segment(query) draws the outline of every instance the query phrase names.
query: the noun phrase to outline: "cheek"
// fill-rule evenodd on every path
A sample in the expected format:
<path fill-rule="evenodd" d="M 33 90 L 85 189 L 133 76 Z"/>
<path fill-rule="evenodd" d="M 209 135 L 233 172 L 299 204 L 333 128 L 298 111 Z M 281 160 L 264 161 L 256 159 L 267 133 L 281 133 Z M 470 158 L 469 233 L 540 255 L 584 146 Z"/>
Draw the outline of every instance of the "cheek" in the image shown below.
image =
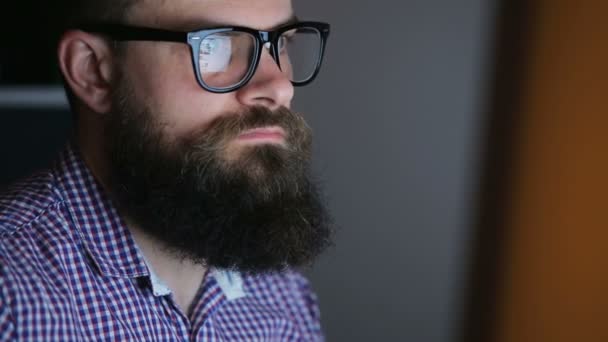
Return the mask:
<path fill-rule="evenodd" d="M 165 124 L 167 133 L 178 136 L 183 135 L 205 126 L 218 116 L 230 110 L 236 110 L 234 94 L 216 94 L 210 93 L 201 88 L 195 78 L 188 46 L 174 46 L 163 51 L 157 46 L 155 51 L 140 51 L 146 53 L 134 54 L 127 66 L 130 67 L 127 71 L 134 86 L 137 96 L 148 105 L 151 112 L 156 114 L 159 120 Z"/>
<path fill-rule="evenodd" d="M 136 41 L 130 43 L 127 56 L 124 61 L 123 67 L 125 72 L 129 74 L 131 80 L 139 85 L 138 89 L 143 97 L 150 97 L 155 95 L 160 92 L 164 93 L 168 93 L 172 91 L 191 92 L 200 88 L 197 83 L 191 59 L 190 47 L 185 44 L 160 42 L 142 42 Z"/>
<path fill-rule="evenodd" d="M 180 136 L 186 135 L 194 131 L 202 129 L 219 116 L 224 115 L 228 106 L 229 100 L 226 95 L 212 94 L 205 92 L 202 88 L 186 89 L 180 89 L 177 87 L 165 87 L 163 91 L 159 91 L 154 101 L 149 103 L 156 103 L 156 107 L 152 109 L 166 125 L 166 130 L 173 135 Z"/>

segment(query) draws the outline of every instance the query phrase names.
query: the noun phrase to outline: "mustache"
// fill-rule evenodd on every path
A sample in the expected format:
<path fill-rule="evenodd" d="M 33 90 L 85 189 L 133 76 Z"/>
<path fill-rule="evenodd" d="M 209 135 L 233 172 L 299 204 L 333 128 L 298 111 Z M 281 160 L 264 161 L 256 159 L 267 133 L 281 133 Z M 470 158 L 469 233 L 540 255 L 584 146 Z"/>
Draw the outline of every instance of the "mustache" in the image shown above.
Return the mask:
<path fill-rule="evenodd" d="M 274 110 L 261 106 L 253 106 L 242 112 L 236 113 L 227 113 L 216 118 L 204 127 L 195 130 L 186 137 L 184 143 L 193 146 L 214 146 L 218 148 L 226 144 L 244 131 L 269 126 L 277 126 L 282 128 L 286 134 L 288 144 L 294 146 L 306 146 L 310 144 L 311 136 L 311 129 L 305 121 L 302 115 L 283 107 Z"/>

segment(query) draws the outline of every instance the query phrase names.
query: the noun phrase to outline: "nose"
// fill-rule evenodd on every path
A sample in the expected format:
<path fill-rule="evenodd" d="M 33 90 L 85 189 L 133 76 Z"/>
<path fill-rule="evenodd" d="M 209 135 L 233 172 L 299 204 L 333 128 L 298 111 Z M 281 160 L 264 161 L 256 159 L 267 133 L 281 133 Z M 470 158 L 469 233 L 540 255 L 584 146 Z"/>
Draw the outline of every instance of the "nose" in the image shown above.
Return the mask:
<path fill-rule="evenodd" d="M 251 80 L 243 87 L 237 90 L 236 94 L 238 101 L 247 106 L 264 106 L 272 110 L 278 109 L 283 106 L 289 108 L 294 94 L 294 88 L 291 82 L 288 78 L 280 69 L 268 50 L 265 47 L 262 52 L 257 70 Z"/>

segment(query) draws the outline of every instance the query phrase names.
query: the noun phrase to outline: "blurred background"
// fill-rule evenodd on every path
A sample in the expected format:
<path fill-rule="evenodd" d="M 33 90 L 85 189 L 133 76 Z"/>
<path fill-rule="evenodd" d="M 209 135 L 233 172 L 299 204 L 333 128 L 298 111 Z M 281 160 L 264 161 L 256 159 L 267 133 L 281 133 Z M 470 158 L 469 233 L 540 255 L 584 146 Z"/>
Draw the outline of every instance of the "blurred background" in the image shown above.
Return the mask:
<path fill-rule="evenodd" d="M 329 204 L 340 230 L 335 245 L 308 273 L 320 298 L 323 323 L 328 341 L 608 341 L 608 331 L 602 322 L 608 311 L 605 247 L 608 227 L 606 197 L 608 109 L 604 101 L 608 87 L 606 3 L 601 1 L 533 0 L 475 0 L 347 1 L 293 0 L 299 18 L 329 21 L 333 25 L 324 66 L 318 79 L 310 86 L 296 90 L 295 108 L 305 113 L 315 132 L 315 170 L 324 183 Z M 27 16 L 43 24 L 46 18 L 23 3 L 10 5 L 1 15 L 0 86 L 0 155 L 0 187 L 49 163 L 70 132 L 70 114 L 53 62 L 53 45 L 39 25 L 13 28 L 9 18 Z"/>

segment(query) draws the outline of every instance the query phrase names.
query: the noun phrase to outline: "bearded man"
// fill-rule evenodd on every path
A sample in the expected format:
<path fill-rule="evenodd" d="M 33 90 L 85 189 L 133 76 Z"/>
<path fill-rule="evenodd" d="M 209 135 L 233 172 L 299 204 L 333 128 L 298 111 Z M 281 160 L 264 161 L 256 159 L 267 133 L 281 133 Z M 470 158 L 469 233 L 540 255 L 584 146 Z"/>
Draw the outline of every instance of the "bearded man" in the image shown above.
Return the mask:
<path fill-rule="evenodd" d="M 57 46 L 58 62 L 74 118 L 75 133 L 52 167 L 14 185 L 0 197 L 0 341 L 314 341 L 323 340 L 316 297 L 305 278 L 295 270 L 298 266 L 309 265 L 331 242 L 331 224 L 318 187 L 310 172 L 311 132 L 301 115 L 289 110 L 295 87 L 309 84 L 319 71 L 329 30 L 327 23 L 297 20 L 290 0 L 92 0 L 64 1 L 63 28 Z"/>

